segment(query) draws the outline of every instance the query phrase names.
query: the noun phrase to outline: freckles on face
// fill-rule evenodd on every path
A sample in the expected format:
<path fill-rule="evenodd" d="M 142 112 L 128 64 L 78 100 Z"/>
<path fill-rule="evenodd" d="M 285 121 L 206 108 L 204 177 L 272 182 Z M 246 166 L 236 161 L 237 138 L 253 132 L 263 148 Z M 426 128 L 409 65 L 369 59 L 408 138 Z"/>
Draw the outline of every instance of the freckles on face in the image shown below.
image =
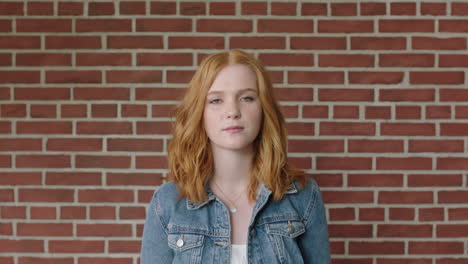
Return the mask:
<path fill-rule="evenodd" d="M 248 146 L 256 137 L 259 131 L 262 117 L 262 111 L 258 93 L 257 81 L 255 73 L 246 65 L 235 64 L 224 67 L 218 74 L 212 84 L 205 99 L 206 99 L 203 119 L 205 130 L 208 136 L 213 143 L 222 147 L 237 148 Z M 232 126 L 237 126 L 242 127 L 241 131 L 237 133 L 229 133 L 223 129 Z"/>

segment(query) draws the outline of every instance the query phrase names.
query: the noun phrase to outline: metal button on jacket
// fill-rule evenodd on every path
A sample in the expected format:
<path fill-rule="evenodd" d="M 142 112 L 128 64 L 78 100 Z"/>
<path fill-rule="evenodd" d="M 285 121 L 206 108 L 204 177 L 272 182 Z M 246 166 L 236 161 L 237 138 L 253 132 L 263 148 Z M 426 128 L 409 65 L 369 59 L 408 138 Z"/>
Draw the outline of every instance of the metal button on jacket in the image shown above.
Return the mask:
<path fill-rule="evenodd" d="M 182 247 L 184 245 L 184 241 L 183 241 L 182 237 L 178 239 L 176 243 L 178 247 Z"/>

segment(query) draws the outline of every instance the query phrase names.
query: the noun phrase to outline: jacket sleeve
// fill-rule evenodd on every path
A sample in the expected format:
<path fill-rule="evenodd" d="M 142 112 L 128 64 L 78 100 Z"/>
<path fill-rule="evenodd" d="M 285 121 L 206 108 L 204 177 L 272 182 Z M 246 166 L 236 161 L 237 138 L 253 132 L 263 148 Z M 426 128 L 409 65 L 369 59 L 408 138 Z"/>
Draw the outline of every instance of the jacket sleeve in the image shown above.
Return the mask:
<path fill-rule="evenodd" d="M 304 222 L 306 226 L 306 231 L 298 240 L 299 246 L 300 246 L 304 263 L 311 264 L 330 264 L 331 262 L 329 241 L 328 228 L 326 217 L 326 213 L 320 189 L 315 181 L 312 178 L 308 184 L 311 189 L 311 197 L 307 207 L 306 208 L 304 218 Z"/>
<path fill-rule="evenodd" d="M 166 224 L 161 217 L 161 210 L 157 192 L 156 190 L 147 209 L 147 213 L 143 231 L 141 250 L 141 255 L 140 264 L 170 263 L 172 263 L 173 257 L 173 252 L 169 247 L 167 237 Z"/>

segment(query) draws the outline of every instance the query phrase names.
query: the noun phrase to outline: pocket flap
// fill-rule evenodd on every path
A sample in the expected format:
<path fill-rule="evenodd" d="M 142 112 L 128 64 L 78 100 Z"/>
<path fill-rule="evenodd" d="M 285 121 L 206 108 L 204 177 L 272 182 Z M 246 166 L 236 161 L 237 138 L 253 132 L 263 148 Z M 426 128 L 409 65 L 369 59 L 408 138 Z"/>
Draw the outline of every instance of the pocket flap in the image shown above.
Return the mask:
<path fill-rule="evenodd" d="M 198 247 L 202 245 L 204 241 L 204 235 L 202 234 L 186 233 L 169 233 L 168 236 L 168 245 L 173 249 L 179 251 L 183 251 L 191 248 Z"/>
<path fill-rule="evenodd" d="M 281 235 L 287 237 L 293 238 L 305 232 L 305 226 L 303 222 L 298 220 L 288 220 L 286 221 L 273 222 L 267 223 L 265 224 L 266 228 L 266 232 L 269 234 L 274 234 Z"/>

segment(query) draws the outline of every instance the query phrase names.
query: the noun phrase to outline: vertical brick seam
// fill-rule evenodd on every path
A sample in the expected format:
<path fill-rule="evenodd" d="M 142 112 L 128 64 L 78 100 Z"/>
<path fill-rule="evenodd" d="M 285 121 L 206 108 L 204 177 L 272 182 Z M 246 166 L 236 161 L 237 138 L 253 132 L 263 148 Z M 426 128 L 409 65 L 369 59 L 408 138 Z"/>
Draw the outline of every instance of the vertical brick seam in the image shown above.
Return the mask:
<path fill-rule="evenodd" d="M 172 119 L 170 114 L 197 66 L 206 54 L 226 49 L 238 48 L 254 54 L 264 62 L 274 81 L 275 92 L 287 120 L 289 135 L 288 149 L 291 162 L 307 171 L 320 185 L 327 208 L 333 263 L 429 263 L 468 263 L 468 158 L 467 153 L 468 119 L 468 55 L 467 51 L 468 1 L 265 1 L 51 1 L 0 1 L 0 263 L 120 263 L 137 264 L 146 207 L 155 189 L 164 182 L 167 172 L 166 157 Z"/>

